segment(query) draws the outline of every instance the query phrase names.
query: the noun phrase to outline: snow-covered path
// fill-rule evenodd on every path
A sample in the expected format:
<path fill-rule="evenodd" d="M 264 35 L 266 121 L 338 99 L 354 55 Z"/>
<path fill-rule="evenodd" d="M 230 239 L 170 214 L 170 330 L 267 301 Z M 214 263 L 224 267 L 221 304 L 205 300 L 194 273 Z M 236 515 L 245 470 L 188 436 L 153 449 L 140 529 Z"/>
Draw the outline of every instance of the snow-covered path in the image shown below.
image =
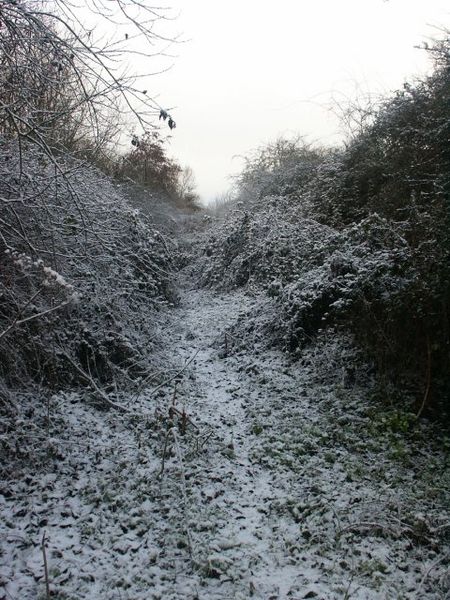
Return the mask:
<path fill-rule="evenodd" d="M 343 382 L 335 345 L 325 343 L 306 352 L 301 362 L 291 363 L 281 352 L 240 344 L 233 326 L 264 299 L 241 291 L 222 294 L 213 291 L 183 288 L 180 305 L 169 312 L 162 324 L 172 373 L 179 375 L 129 398 L 130 415 L 97 409 L 77 394 L 56 394 L 42 412 L 47 428 L 39 444 L 36 426 L 16 441 L 21 452 L 36 444 L 20 467 L 20 478 L 0 493 L 0 600 L 32 600 L 46 597 L 41 540 L 46 532 L 50 587 L 56 597 L 66 600 L 263 600 L 304 599 L 443 599 L 449 597 L 447 492 L 449 473 L 443 452 L 424 439 L 415 442 L 396 430 L 395 421 L 377 413 L 368 403 L 365 387 Z"/>
<path fill-rule="evenodd" d="M 211 580 L 207 598 L 285 597 L 295 579 L 295 570 L 288 564 L 280 564 L 280 542 L 275 524 L 268 519 L 269 506 L 283 498 L 286 491 L 279 488 L 272 473 L 252 458 L 254 442 L 260 432 L 250 409 L 256 399 L 271 393 L 258 386 L 247 374 L 259 373 L 261 368 L 253 360 L 233 355 L 233 338 L 227 331 L 254 301 L 241 292 L 222 296 L 211 292 L 191 291 L 184 296 L 180 311 L 179 326 L 172 337 L 173 353 L 180 356 L 180 363 L 186 362 L 193 356 L 188 379 L 191 385 L 181 395 L 187 413 L 206 435 L 208 447 L 194 486 L 190 487 L 189 512 L 198 516 L 198 523 L 205 522 L 205 529 L 200 528 L 200 535 L 193 535 L 193 558 Z M 291 388 L 293 378 L 285 376 Z"/>
<path fill-rule="evenodd" d="M 184 379 L 177 388 L 177 398 L 207 440 L 203 451 L 184 462 L 188 523 L 193 527 L 188 533 L 192 543 L 193 573 L 176 593 L 190 599 L 189 582 L 193 583 L 192 598 L 359 598 L 423 598 L 427 574 L 440 554 L 423 551 L 413 529 L 423 526 L 420 504 L 408 494 L 407 485 L 428 485 L 427 472 L 422 483 L 414 470 L 400 474 L 404 466 L 386 456 L 386 448 L 375 448 L 382 440 L 377 438 L 372 448 L 363 431 L 369 419 L 359 405 L 360 390 L 342 387 L 340 371 L 321 384 L 316 367 L 333 369 L 332 357 L 320 356 L 293 365 L 278 351 L 235 350 L 230 328 L 259 300 L 240 291 L 226 294 L 202 290 L 185 291 L 172 332 L 172 351 L 181 365 L 195 356 Z M 447 584 L 444 571 L 438 574 L 444 590 Z"/>

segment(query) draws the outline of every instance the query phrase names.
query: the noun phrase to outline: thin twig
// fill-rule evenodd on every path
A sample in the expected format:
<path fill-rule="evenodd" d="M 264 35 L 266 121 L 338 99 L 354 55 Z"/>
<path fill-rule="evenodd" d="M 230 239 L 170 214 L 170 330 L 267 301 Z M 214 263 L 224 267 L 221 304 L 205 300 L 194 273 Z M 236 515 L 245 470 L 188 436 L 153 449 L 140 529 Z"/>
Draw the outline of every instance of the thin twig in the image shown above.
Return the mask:
<path fill-rule="evenodd" d="M 449 553 L 445 553 L 444 555 L 434 562 L 432 564 L 427 570 L 424 574 L 418 586 L 416 593 L 417 598 L 423 598 L 421 591 L 426 580 L 429 575 L 433 569 L 437 567 L 439 564 L 448 559 L 449 555 Z"/>
<path fill-rule="evenodd" d="M 200 349 L 198 349 L 194 354 L 184 365 L 180 370 L 176 371 L 173 376 L 165 380 L 157 386 L 150 392 L 150 396 L 152 396 L 160 389 L 181 375 L 185 370 L 192 362 L 199 353 Z M 147 377 L 141 384 L 139 388 L 136 392 L 131 398 L 133 400 L 137 399 L 137 397 L 142 390 L 144 385 L 148 381 Z"/>
<path fill-rule="evenodd" d="M 198 349 L 190 359 L 186 361 L 186 362 L 182 368 L 171 377 L 168 379 L 164 381 L 156 387 L 150 392 L 150 396 L 154 395 L 157 391 L 166 385 L 171 382 L 184 372 L 186 369 L 193 361 L 196 357 L 200 351 L 200 349 Z"/>
<path fill-rule="evenodd" d="M 48 566 L 46 552 L 46 545 L 45 545 L 48 538 L 46 537 L 46 533 L 45 530 L 42 537 L 41 546 L 43 557 L 44 569 L 44 573 L 46 589 L 46 596 L 47 600 L 50 600 L 50 590 L 49 579 Z"/>
<path fill-rule="evenodd" d="M 180 469 L 182 488 L 183 510 L 184 513 L 183 518 L 183 522 L 184 528 L 188 542 L 189 555 L 192 561 L 194 560 L 194 554 L 193 543 L 191 534 L 190 530 L 187 525 L 188 521 L 188 502 L 186 488 L 186 483 L 183 460 L 176 430 L 177 429 L 173 428 L 170 430 L 174 439 L 174 444 L 177 458 L 179 463 Z"/>
<path fill-rule="evenodd" d="M 88 374 L 78 365 L 77 365 L 67 353 L 63 352 L 63 354 L 65 357 L 75 369 L 92 387 L 105 404 L 112 408 L 113 408 L 122 412 L 129 413 L 133 412 L 126 407 L 122 405 L 112 401 L 102 389 L 98 386 L 93 378 Z"/>
<path fill-rule="evenodd" d="M 158 474 L 158 478 L 161 478 L 164 472 L 165 466 L 166 452 L 167 448 L 168 440 L 171 430 L 171 428 L 169 428 L 166 433 L 164 444 L 162 459 L 160 472 Z"/>
<path fill-rule="evenodd" d="M 428 403 L 431 387 L 431 364 L 432 360 L 431 355 L 431 345 L 429 336 L 427 336 L 427 357 L 426 380 L 426 387 L 422 403 L 420 408 L 416 416 L 419 419 L 423 412 Z"/>

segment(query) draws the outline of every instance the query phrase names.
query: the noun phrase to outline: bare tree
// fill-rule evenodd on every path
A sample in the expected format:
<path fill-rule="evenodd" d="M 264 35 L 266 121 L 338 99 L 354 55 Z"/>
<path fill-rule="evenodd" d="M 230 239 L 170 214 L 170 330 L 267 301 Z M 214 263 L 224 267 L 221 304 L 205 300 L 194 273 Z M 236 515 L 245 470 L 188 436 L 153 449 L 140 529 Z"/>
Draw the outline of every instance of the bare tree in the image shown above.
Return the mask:
<path fill-rule="evenodd" d="M 158 54 L 169 41 L 156 33 L 156 23 L 169 18 L 167 10 L 147 6 L 137 0 L 95 0 L 86 2 L 86 8 L 82 10 L 68 0 L 57 0 L 51 3 L 37 0 L 0 0 L 0 132 L 11 136 L 26 137 L 46 148 L 52 140 L 48 133 L 65 125 L 65 136 L 56 136 L 56 141 L 62 142 L 74 139 L 78 133 L 86 137 L 88 130 L 93 140 L 101 143 L 107 131 L 110 136 L 111 114 L 120 115 L 122 119 L 135 118 L 145 129 L 162 110 L 141 83 L 142 74 L 130 72 L 127 65 L 138 56 L 149 59 Z M 105 32 L 115 30 L 115 37 L 107 38 Z"/>
<path fill-rule="evenodd" d="M 185 166 L 180 172 L 177 185 L 177 194 L 179 201 L 183 207 L 192 210 L 198 210 L 199 206 L 200 198 L 197 192 L 197 185 L 193 169 L 189 166 Z"/>

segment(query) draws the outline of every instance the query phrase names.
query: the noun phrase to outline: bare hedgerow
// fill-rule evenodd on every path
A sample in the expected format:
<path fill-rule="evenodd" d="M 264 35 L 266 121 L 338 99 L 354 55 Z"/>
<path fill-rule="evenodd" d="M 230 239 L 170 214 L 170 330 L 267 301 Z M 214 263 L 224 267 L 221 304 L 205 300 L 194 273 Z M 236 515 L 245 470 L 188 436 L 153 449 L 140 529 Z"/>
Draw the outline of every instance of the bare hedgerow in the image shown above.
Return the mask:
<path fill-rule="evenodd" d="M 168 18 L 168 12 L 133 0 L 98 0 L 85 2 L 82 9 L 69 1 L 0 0 L 0 335 L 1 375 L 6 386 L 26 386 L 32 382 L 53 388 L 91 381 L 106 388 L 134 378 L 146 370 L 154 345 L 155 310 L 173 299 L 170 283 L 170 248 L 161 235 L 124 201 L 112 181 L 93 168 L 75 159 L 74 155 L 102 166 L 108 163 L 108 155 L 121 123 L 149 128 L 160 108 L 142 84 L 140 75 L 129 70 L 129 64 L 138 54 L 151 60 L 170 42 L 157 34 L 155 24 Z"/>
<path fill-rule="evenodd" d="M 0 258 L 2 277 L 0 281 L 0 375 L 10 385 L 23 385 L 33 382 L 56 388 L 87 382 L 83 372 L 103 386 L 119 386 L 134 379 L 146 371 L 156 344 L 155 324 L 157 310 L 174 299 L 171 283 L 171 251 L 168 243 L 159 232 L 151 228 L 147 221 L 122 198 L 114 183 L 95 169 L 73 159 L 59 160 L 57 169 L 44 152 L 34 146 L 27 147 L 21 158 L 16 143 L 0 139 Z"/>

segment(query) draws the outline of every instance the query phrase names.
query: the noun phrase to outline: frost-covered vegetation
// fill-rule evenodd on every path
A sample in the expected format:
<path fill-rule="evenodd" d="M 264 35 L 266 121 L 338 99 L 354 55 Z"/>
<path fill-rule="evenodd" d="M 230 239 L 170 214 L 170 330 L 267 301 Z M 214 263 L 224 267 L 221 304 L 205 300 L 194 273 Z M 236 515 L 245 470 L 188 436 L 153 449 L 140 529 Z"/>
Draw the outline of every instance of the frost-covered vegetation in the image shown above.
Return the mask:
<path fill-rule="evenodd" d="M 164 192 L 184 207 L 196 204 L 192 185 L 183 187 L 183 169 L 167 157 L 162 138 L 155 132 L 133 137 L 133 150 L 119 156 L 114 150 L 125 125 L 131 118 L 145 130 L 151 128 L 151 115 L 157 115 L 160 109 L 146 92 L 137 93 L 138 76 L 123 75 L 117 70 L 133 49 L 122 40 L 101 45 L 64 0 L 51 6 L 25 0 L 13 3 L 0 1 L 1 28 L 0 35 L 0 269 L 0 368 L 7 412 L 14 404 L 12 391 L 32 389 L 45 396 L 53 390 L 81 385 L 95 389 L 96 396 L 120 389 L 147 373 L 155 354 L 157 311 L 176 300 L 171 280 L 173 245 L 161 232 L 169 223 L 168 211 L 159 210 L 155 219 L 157 227 L 128 201 L 149 212 L 149 205 L 165 203 L 152 201 L 152 193 L 161 196 Z M 131 0 L 125 12 L 128 26 L 153 47 L 156 39 L 153 28 L 165 11 L 143 6 Z M 108 25 L 115 20 L 114 6 L 104 4 L 104 17 Z"/>
<path fill-rule="evenodd" d="M 193 174 L 168 157 L 161 136 L 148 127 L 151 113 L 165 115 L 133 78 L 118 79 L 114 68 L 123 58 L 122 45 L 134 36 L 96 47 L 90 30 L 79 30 L 69 17 L 77 7 L 64 0 L 49 4 L 27 0 L 0 0 L 0 597 L 10 600 L 78 599 L 157 600 L 326 598 L 443 600 L 449 595 L 448 440 L 434 421 L 417 421 L 417 415 L 446 410 L 444 399 L 448 384 L 448 99 L 448 41 L 433 48 L 437 66 L 431 78 L 408 87 L 373 113 L 342 150 L 316 149 L 301 142 L 281 140 L 254 153 L 237 181 L 238 195 L 219 219 L 197 213 Z M 119 0 L 134 32 L 152 42 L 155 23 L 162 13 L 134 0 Z M 125 106 L 145 130 L 120 157 L 113 152 Z M 114 22 L 113 1 L 95 0 L 94 11 Z"/>
<path fill-rule="evenodd" d="M 56 164 L 44 153 L 34 148 L 25 148 L 20 167 L 17 142 L 0 142 L 1 149 L 2 241 L 2 289 L 1 302 L 2 336 L 0 341 L 1 375 L 7 385 L 25 386 L 32 382 L 47 388 L 74 386 L 77 382 L 89 383 L 91 379 L 105 385 L 116 386 L 145 373 L 156 341 L 154 331 L 155 312 L 175 299 L 171 283 L 171 253 L 165 238 L 124 200 L 114 183 L 98 171 L 72 159 L 60 160 Z"/>
<path fill-rule="evenodd" d="M 135 77 L 121 78 L 115 69 L 127 52 L 122 43 L 98 47 L 91 31 L 77 22 L 68 3 L 60 2 L 52 6 L 26 1 L 0 3 L 0 388 L 2 475 L 10 478 L 20 465 L 37 459 L 37 449 L 46 436 L 40 413 L 54 393 L 71 390 L 81 390 L 83 398 L 123 411 L 120 400 L 161 364 L 161 339 L 157 332 L 161 312 L 177 301 L 172 279 L 174 245 L 167 236 L 169 215 L 161 210 L 154 222 L 128 202 L 147 206 L 152 202 L 149 190 L 132 182 L 125 168 L 126 158 L 115 155 L 113 149 L 120 132 L 121 119 L 132 117 L 144 127 L 149 126 L 148 113 L 157 109 L 150 97 L 136 98 Z M 127 11 L 130 26 L 153 45 L 153 24 L 163 15 L 130 1 Z M 155 172 L 167 159 L 161 142 L 159 155 L 153 162 Z M 159 185 L 152 181 L 153 191 L 157 195 L 167 174 L 159 169 Z M 32 429 L 34 438 L 19 442 L 24 431 Z M 105 3 L 105 17 L 109 24 L 114 17 Z M 120 183 L 104 173 L 120 175 Z M 134 161 L 137 174 L 144 164 Z M 177 167 L 170 184 L 182 170 Z"/>
<path fill-rule="evenodd" d="M 264 333 L 269 342 L 275 339 L 291 352 L 297 353 L 321 331 L 329 328 L 349 331 L 372 362 L 380 381 L 389 382 L 414 400 L 411 409 L 420 414 L 428 408 L 447 412 L 450 367 L 449 310 L 450 253 L 449 216 L 450 157 L 448 151 L 450 86 L 449 81 L 449 39 L 445 38 L 430 49 L 435 67 L 432 75 L 403 89 L 370 113 L 365 112 L 343 149 L 313 149 L 299 139 L 289 142 L 281 140 L 261 149 L 249 158 L 243 172 L 237 179 L 237 194 L 227 219 L 218 226 L 205 243 L 201 278 L 204 284 L 228 288 L 248 284 L 261 285 L 276 302 L 271 325 L 266 320 Z"/>

